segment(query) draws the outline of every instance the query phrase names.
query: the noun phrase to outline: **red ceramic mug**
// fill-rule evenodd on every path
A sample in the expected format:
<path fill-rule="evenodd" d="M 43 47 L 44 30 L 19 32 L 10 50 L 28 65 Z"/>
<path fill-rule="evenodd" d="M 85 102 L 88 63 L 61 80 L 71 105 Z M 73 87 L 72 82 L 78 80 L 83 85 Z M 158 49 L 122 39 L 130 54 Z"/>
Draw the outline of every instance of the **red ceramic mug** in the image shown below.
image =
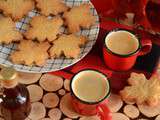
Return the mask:
<path fill-rule="evenodd" d="M 75 111 L 81 114 L 82 115 L 89 116 L 98 114 L 100 116 L 101 120 L 110 120 L 112 119 L 110 110 L 108 109 L 107 104 L 107 99 L 110 94 L 110 84 L 106 76 L 102 73 L 96 70 L 92 70 L 88 69 L 79 72 L 74 76 L 72 77 L 70 85 L 71 89 L 71 102 Z"/>
<path fill-rule="evenodd" d="M 126 71 L 132 68 L 134 65 L 138 56 L 140 56 L 145 55 L 151 51 L 152 45 L 151 40 L 147 39 L 141 39 L 139 38 L 134 34 L 130 31 L 121 29 L 116 29 L 118 30 L 114 30 L 110 32 L 109 32 L 105 38 L 104 42 L 103 51 L 104 61 L 107 66 L 111 69 L 115 71 Z"/>

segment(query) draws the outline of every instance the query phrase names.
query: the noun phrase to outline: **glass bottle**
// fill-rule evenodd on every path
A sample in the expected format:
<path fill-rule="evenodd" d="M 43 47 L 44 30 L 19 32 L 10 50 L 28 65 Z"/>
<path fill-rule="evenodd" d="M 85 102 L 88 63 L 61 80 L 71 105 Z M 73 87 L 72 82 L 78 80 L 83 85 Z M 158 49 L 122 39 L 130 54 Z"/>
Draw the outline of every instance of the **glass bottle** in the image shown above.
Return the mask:
<path fill-rule="evenodd" d="M 31 108 L 30 100 L 29 95 L 29 93 L 25 85 L 19 84 L 16 78 L 17 77 L 17 73 L 13 68 L 5 67 L 1 69 L 0 73 L 1 91 L 0 99 L 1 111 L 3 116 L 5 120 L 25 120 L 25 118 L 29 115 Z"/>

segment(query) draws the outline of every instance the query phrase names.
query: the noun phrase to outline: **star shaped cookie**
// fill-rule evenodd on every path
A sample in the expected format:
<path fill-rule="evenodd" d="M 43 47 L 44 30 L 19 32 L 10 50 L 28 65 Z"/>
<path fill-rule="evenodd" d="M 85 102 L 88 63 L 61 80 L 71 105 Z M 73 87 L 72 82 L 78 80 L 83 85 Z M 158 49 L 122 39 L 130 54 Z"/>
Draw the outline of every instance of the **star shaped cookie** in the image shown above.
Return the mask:
<path fill-rule="evenodd" d="M 68 8 L 65 3 L 64 4 L 62 0 L 36 0 L 37 4 L 37 8 L 39 8 L 40 9 L 42 14 L 46 16 L 52 15 L 56 15 L 60 13 L 62 13 L 68 10 Z"/>
<path fill-rule="evenodd" d="M 34 65 L 40 66 L 44 65 L 46 60 L 47 60 L 49 56 L 47 52 L 48 48 L 49 50 L 50 44 L 47 42 L 41 42 L 43 43 L 34 42 L 31 40 L 21 40 L 20 44 L 18 46 L 18 50 L 13 52 L 10 57 L 11 61 L 16 64 L 24 64 L 30 66 L 36 64 Z"/>
<path fill-rule="evenodd" d="M 82 5 L 71 8 L 71 10 L 64 13 L 63 18 L 64 16 L 65 22 L 65 23 L 68 27 L 70 33 L 72 33 L 79 32 L 80 30 L 80 28 L 87 28 L 87 29 L 89 28 L 95 23 L 96 19 L 91 13 L 90 10 L 90 5 L 88 4 L 80 4 Z"/>
<path fill-rule="evenodd" d="M 58 58 L 62 55 L 63 55 L 67 58 L 78 58 L 78 57 L 80 53 L 81 49 L 80 47 L 84 45 L 85 45 L 86 41 L 87 43 L 87 38 L 86 38 L 82 36 L 77 36 L 72 34 L 70 35 L 64 35 L 60 36 L 57 40 L 53 41 L 53 45 L 49 51 L 51 57 L 54 58 Z"/>
<path fill-rule="evenodd" d="M 59 34 L 61 26 L 63 25 L 63 21 L 60 17 L 56 17 L 52 19 L 48 19 L 47 17 L 43 16 L 37 16 L 33 18 L 30 24 L 31 24 L 31 27 L 26 31 L 25 35 L 27 39 L 33 39 L 31 40 L 35 39 L 40 42 L 47 40 L 50 42 L 56 39 L 58 34 Z"/>
<path fill-rule="evenodd" d="M 0 0 L 0 8 L 3 12 L 5 15 L 10 16 L 15 20 L 19 20 L 20 19 L 30 11 L 33 9 L 34 9 L 34 1 L 32 0 Z"/>
<path fill-rule="evenodd" d="M 16 30 L 15 24 L 12 20 L 11 18 L 7 17 L 0 17 L 0 43 L 8 44 L 14 41 L 18 41 L 22 39 L 22 36 L 20 32 Z"/>

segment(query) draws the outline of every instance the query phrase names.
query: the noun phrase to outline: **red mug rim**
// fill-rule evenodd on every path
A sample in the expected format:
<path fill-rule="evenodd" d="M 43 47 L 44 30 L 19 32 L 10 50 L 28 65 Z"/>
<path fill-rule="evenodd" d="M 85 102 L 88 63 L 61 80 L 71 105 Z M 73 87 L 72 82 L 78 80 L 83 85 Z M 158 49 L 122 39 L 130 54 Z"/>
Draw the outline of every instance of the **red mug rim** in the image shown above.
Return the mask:
<path fill-rule="evenodd" d="M 123 57 L 125 58 L 128 57 L 132 56 L 138 53 L 138 50 L 139 52 L 142 47 L 140 40 L 140 36 L 139 38 L 134 32 L 130 30 L 117 28 L 118 29 L 114 29 L 109 32 L 105 35 L 104 44 L 104 46 L 108 52 L 116 56 Z M 138 41 L 139 45 L 136 51 L 133 52 L 129 54 L 122 55 L 114 52 L 109 49 L 105 43 L 106 38 L 109 34 L 113 32 L 117 32 L 118 31 L 124 31 L 128 32 L 136 37 Z"/>
<path fill-rule="evenodd" d="M 94 102 L 88 102 L 83 100 L 76 96 L 74 92 L 73 91 L 72 87 L 72 83 L 76 75 L 77 75 L 82 72 L 87 71 L 94 71 L 99 73 L 104 76 L 104 77 L 108 79 L 106 75 L 103 73 L 95 69 L 86 69 L 82 70 L 76 73 L 71 79 L 70 85 L 71 91 L 71 95 L 72 95 L 81 102 L 85 104 L 93 105 L 101 103 L 103 101 L 109 97 L 111 90 L 110 86 L 110 82 L 111 81 L 107 80 L 108 86 L 109 87 L 108 92 L 105 96 L 105 98 L 104 96 L 101 100 Z"/>

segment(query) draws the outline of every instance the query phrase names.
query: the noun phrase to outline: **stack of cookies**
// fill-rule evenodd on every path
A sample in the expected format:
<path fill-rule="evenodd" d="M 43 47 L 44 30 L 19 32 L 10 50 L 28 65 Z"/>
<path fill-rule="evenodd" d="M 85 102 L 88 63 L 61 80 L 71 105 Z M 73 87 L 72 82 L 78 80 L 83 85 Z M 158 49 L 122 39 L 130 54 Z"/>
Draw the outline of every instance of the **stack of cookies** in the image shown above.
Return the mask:
<path fill-rule="evenodd" d="M 82 4 L 78 6 L 71 8 L 66 5 L 63 1 L 59 0 L 0 0 L 0 9 L 3 14 L 0 18 L 0 44 L 9 44 L 14 42 L 18 42 L 17 50 L 10 54 L 10 59 L 13 63 L 18 64 L 22 64 L 30 66 L 35 65 L 39 66 L 43 66 L 48 58 L 60 58 L 62 55 L 66 58 L 74 58 L 74 59 L 78 58 L 82 47 L 87 43 L 88 39 L 84 36 L 77 35 L 75 34 L 81 30 L 81 28 L 85 29 L 89 28 L 96 23 L 96 18 L 91 14 L 90 9 L 90 4 Z M 33 9 L 39 10 L 40 15 L 34 16 L 31 20 L 29 24 L 30 25 L 24 33 L 17 31 L 16 28 L 15 22 L 19 21 Z M 64 25 L 68 29 L 65 34 L 61 33 L 61 29 Z"/>

